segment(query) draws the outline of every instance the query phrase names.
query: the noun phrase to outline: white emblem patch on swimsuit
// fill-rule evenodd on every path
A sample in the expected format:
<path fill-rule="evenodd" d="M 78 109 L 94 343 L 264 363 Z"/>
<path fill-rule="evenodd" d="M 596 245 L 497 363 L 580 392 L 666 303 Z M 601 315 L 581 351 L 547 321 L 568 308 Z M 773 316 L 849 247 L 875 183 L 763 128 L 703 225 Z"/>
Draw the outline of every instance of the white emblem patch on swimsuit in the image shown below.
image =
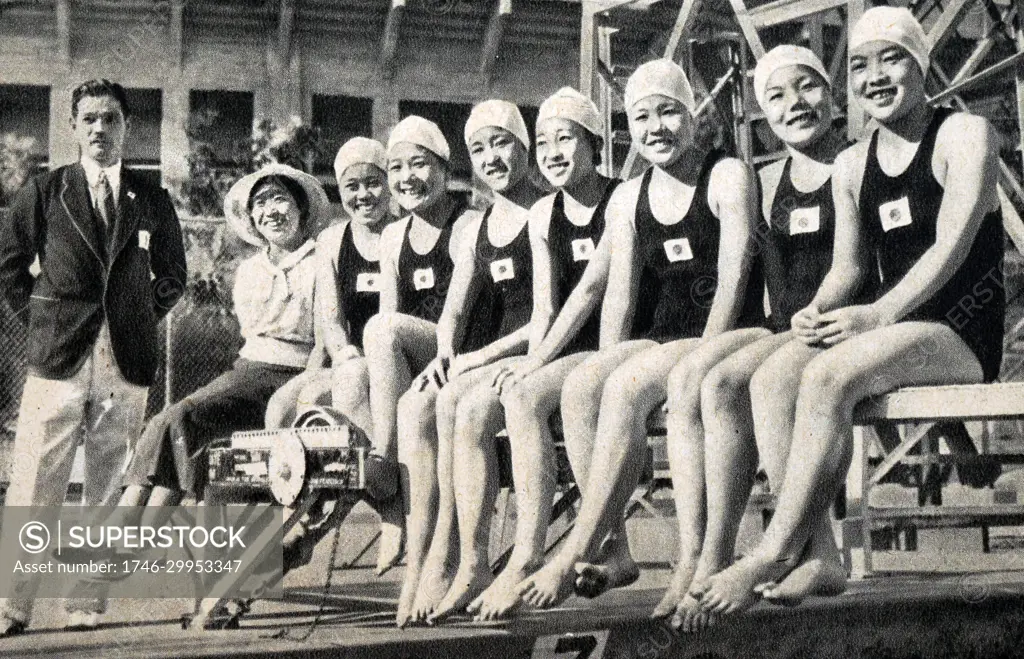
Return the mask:
<path fill-rule="evenodd" d="M 379 292 L 379 273 L 369 272 L 357 273 L 356 284 L 356 292 Z"/>
<path fill-rule="evenodd" d="M 813 233 L 818 231 L 820 227 L 820 207 L 816 206 L 808 208 L 796 208 L 791 211 L 789 221 L 789 234 L 794 235 L 806 233 Z"/>
<path fill-rule="evenodd" d="M 434 272 L 431 266 L 431 268 L 418 269 L 413 272 L 413 283 L 415 290 L 421 290 L 433 288 L 435 284 Z"/>
<path fill-rule="evenodd" d="M 912 221 L 908 198 L 904 197 L 899 199 L 879 205 L 879 215 L 883 231 L 887 232 L 895 228 L 910 225 Z"/>
<path fill-rule="evenodd" d="M 513 258 L 506 258 L 491 262 L 490 269 L 493 281 L 497 282 L 514 279 L 515 275 Z"/>
<path fill-rule="evenodd" d="M 595 249 L 593 241 L 591 238 L 574 239 L 571 243 L 572 252 L 574 261 L 589 261 L 594 253 Z"/>
<path fill-rule="evenodd" d="M 668 240 L 663 244 L 667 258 L 671 262 L 675 262 L 693 259 L 693 254 L 688 239 L 684 238 Z"/>
<path fill-rule="evenodd" d="M 139 230 L 138 235 L 139 246 L 140 248 L 148 251 L 150 247 L 151 233 L 147 230 Z"/>

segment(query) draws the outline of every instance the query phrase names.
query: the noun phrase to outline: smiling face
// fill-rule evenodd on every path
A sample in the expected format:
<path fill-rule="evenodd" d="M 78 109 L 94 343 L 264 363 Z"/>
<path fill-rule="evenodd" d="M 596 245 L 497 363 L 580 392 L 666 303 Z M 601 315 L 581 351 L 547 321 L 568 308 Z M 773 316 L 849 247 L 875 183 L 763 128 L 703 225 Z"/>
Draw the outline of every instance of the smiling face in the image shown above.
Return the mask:
<path fill-rule="evenodd" d="M 128 124 L 120 104 L 114 97 L 106 95 L 100 96 L 83 96 L 78 103 L 76 115 L 71 119 L 72 130 L 83 154 L 103 167 L 108 167 L 115 164 L 121 160 L 125 138 L 127 134 Z"/>
<path fill-rule="evenodd" d="M 467 145 L 475 174 L 493 191 L 500 194 L 512 188 L 527 175 L 529 155 L 524 145 L 508 131 L 502 128 L 493 126 L 485 126 L 471 135 Z"/>
<path fill-rule="evenodd" d="M 427 149 L 409 142 L 400 142 L 392 147 L 388 155 L 388 182 L 392 194 L 403 209 L 410 212 L 422 212 L 443 198 L 446 191 L 448 174 L 446 165 L 439 157 Z"/>
<path fill-rule="evenodd" d="M 272 245 L 290 251 L 298 247 L 303 240 L 302 231 L 301 212 L 298 204 L 293 196 L 283 185 L 271 179 L 258 183 L 251 194 L 250 216 L 254 226 L 259 234 Z"/>
<path fill-rule="evenodd" d="M 870 116 L 883 123 L 897 120 L 926 101 L 924 77 L 919 66 L 910 53 L 900 46 L 887 41 L 876 40 L 864 43 L 851 50 L 849 66 L 851 88 L 858 103 Z"/>
<path fill-rule="evenodd" d="M 829 131 L 832 121 L 832 105 L 828 86 L 818 73 L 803 65 L 791 65 L 776 70 L 768 78 L 763 99 L 763 109 L 772 131 L 785 143 L 798 148 L 812 144 Z"/>
<path fill-rule="evenodd" d="M 653 164 L 662 167 L 675 163 L 684 152 L 691 139 L 691 118 L 687 109 L 679 101 L 661 95 L 655 94 L 643 98 L 634 103 L 628 112 L 630 134 L 633 142 L 637 147 L 639 154 Z"/>
<path fill-rule="evenodd" d="M 368 163 L 359 163 L 350 166 L 345 169 L 338 181 L 339 189 L 342 205 L 353 221 L 362 224 L 374 224 L 387 216 L 390 197 L 386 174 L 376 166 Z"/>
<path fill-rule="evenodd" d="M 536 129 L 536 159 L 541 172 L 551 185 L 557 188 L 571 187 L 595 171 L 593 141 L 589 133 L 579 124 L 571 120 L 559 118 L 550 118 L 539 122 Z"/>

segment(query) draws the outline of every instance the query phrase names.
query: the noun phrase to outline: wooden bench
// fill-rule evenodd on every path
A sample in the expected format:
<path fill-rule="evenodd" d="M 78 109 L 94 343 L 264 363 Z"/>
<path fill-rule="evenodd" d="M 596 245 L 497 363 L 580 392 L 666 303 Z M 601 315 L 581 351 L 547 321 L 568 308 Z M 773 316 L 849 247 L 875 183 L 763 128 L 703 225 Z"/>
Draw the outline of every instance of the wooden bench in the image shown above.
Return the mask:
<path fill-rule="evenodd" d="M 990 421 L 1024 419 L 1024 382 L 906 388 L 861 403 L 855 410 L 855 457 L 846 489 L 859 514 L 864 576 L 872 574 L 872 532 L 883 528 L 900 529 L 939 528 L 981 528 L 987 545 L 987 527 L 1024 525 L 1024 505 L 1014 504 L 969 505 L 942 505 L 942 466 L 956 465 L 962 467 L 995 462 L 998 466 L 1024 464 L 1024 454 L 989 454 L 983 441 L 979 455 L 959 451 L 944 455 L 938 452 L 938 441 L 969 438 L 963 423 L 969 421 Z M 918 506 L 886 507 L 873 505 L 870 497 L 872 489 L 882 484 L 898 465 L 916 466 L 921 473 Z M 878 465 L 871 465 L 869 445 L 872 441 L 884 456 Z M 868 426 L 873 427 L 876 438 L 862 430 Z"/>

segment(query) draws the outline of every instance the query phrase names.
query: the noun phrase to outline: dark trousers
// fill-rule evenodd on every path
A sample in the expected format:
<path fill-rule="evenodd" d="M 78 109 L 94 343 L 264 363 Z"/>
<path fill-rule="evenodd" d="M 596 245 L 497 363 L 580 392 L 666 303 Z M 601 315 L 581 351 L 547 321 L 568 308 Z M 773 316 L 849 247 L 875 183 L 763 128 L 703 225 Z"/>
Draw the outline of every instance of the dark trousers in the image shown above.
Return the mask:
<path fill-rule="evenodd" d="M 300 373 L 302 369 L 239 359 L 230 370 L 196 392 L 157 415 L 149 422 L 138 443 L 124 479 L 124 485 L 159 486 L 182 491 L 186 495 L 201 499 L 207 478 L 206 449 L 212 441 L 228 437 L 235 431 L 262 429 L 267 403 L 276 390 Z"/>

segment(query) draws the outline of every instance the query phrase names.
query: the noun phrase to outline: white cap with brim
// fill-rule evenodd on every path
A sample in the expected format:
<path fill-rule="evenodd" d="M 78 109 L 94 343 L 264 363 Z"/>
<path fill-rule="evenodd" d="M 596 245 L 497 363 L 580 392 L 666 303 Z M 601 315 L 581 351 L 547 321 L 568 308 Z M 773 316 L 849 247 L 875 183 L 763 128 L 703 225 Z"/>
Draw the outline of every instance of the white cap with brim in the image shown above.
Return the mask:
<path fill-rule="evenodd" d="M 753 86 L 756 100 L 763 110 L 768 82 L 772 74 L 781 69 L 791 66 L 803 66 L 817 73 L 830 88 L 832 83 L 828 73 L 821 61 L 814 52 L 807 48 L 793 45 L 780 45 L 769 51 L 758 61 L 754 71 L 753 80 Z"/>
<path fill-rule="evenodd" d="M 340 180 L 345 170 L 355 164 L 369 164 L 379 168 L 382 172 L 387 170 L 387 154 L 385 148 L 379 141 L 363 137 L 353 137 L 347 141 L 339 148 L 334 161 L 334 170 L 336 179 Z"/>
<path fill-rule="evenodd" d="M 641 65 L 628 79 L 624 94 L 624 106 L 628 112 L 638 101 L 653 95 L 659 95 L 679 101 L 693 115 L 696 108 L 694 96 L 686 74 L 679 65 L 669 59 L 657 59 Z"/>
<path fill-rule="evenodd" d="M 250 196 L 256 187 L 263 179 L 280 177 L 291 180 L 300 185 L 305 193 L 308 205 L 307 228 L 307 239 L 315 238 L 331 221 L 330 203 L 324 190 L 316 178 L 290 166 L 277 163 L 272 163 L 255 172 L 242 177 L 229 189 L 224 201 L 224 211 L 228 224 L 238 236 L 248 243 L 257 246 L 266 246 L 266 241 L 258 232 L 252 222 L 249 207 Z"/>
<path fill-rule="evenodd" d="M 506 130 L 514 136 L 528 149 L 530 144 L 529 133 L 521 113 L 515 104 L 503 100 L 491 99 L 480 103 L 473 107 L 464 130 L 464 138 L 468 147 L 471 138 L 476 132 L 486 127 L 496 127 Z"/>
<path fill-rule="evenodd" d="M 544 120 L 555 118 L 573 121 L 597 137 L 604 137 L 604 123 L 600 112 L 593 101 L 571 87 L 563 87 L 545 100 L 540 106 L 537 121 L 538 126 Z"/>
<path fill-rule="evenodd" d="M 426 149 L 430 151 L 446 162 L 450 162 L 450 149 L 447 141 L 437 124 L 422 117 L 414 115 L 410 115 L 398 123 L 392 130 L 388 140 L 387 149 L 389 154 L 397 143 L 410 143 Z"/>
<path fill-rule="evenodd" d="M 881 6 L 867 10 L 850 31 L 849 42 L 849 52 L 870 41 L 886 41 L 902 47 L 916 60 L 924 76 L 927 76 L 930 61 L 928 40 L 925 31 L 909 9 Z"/>

